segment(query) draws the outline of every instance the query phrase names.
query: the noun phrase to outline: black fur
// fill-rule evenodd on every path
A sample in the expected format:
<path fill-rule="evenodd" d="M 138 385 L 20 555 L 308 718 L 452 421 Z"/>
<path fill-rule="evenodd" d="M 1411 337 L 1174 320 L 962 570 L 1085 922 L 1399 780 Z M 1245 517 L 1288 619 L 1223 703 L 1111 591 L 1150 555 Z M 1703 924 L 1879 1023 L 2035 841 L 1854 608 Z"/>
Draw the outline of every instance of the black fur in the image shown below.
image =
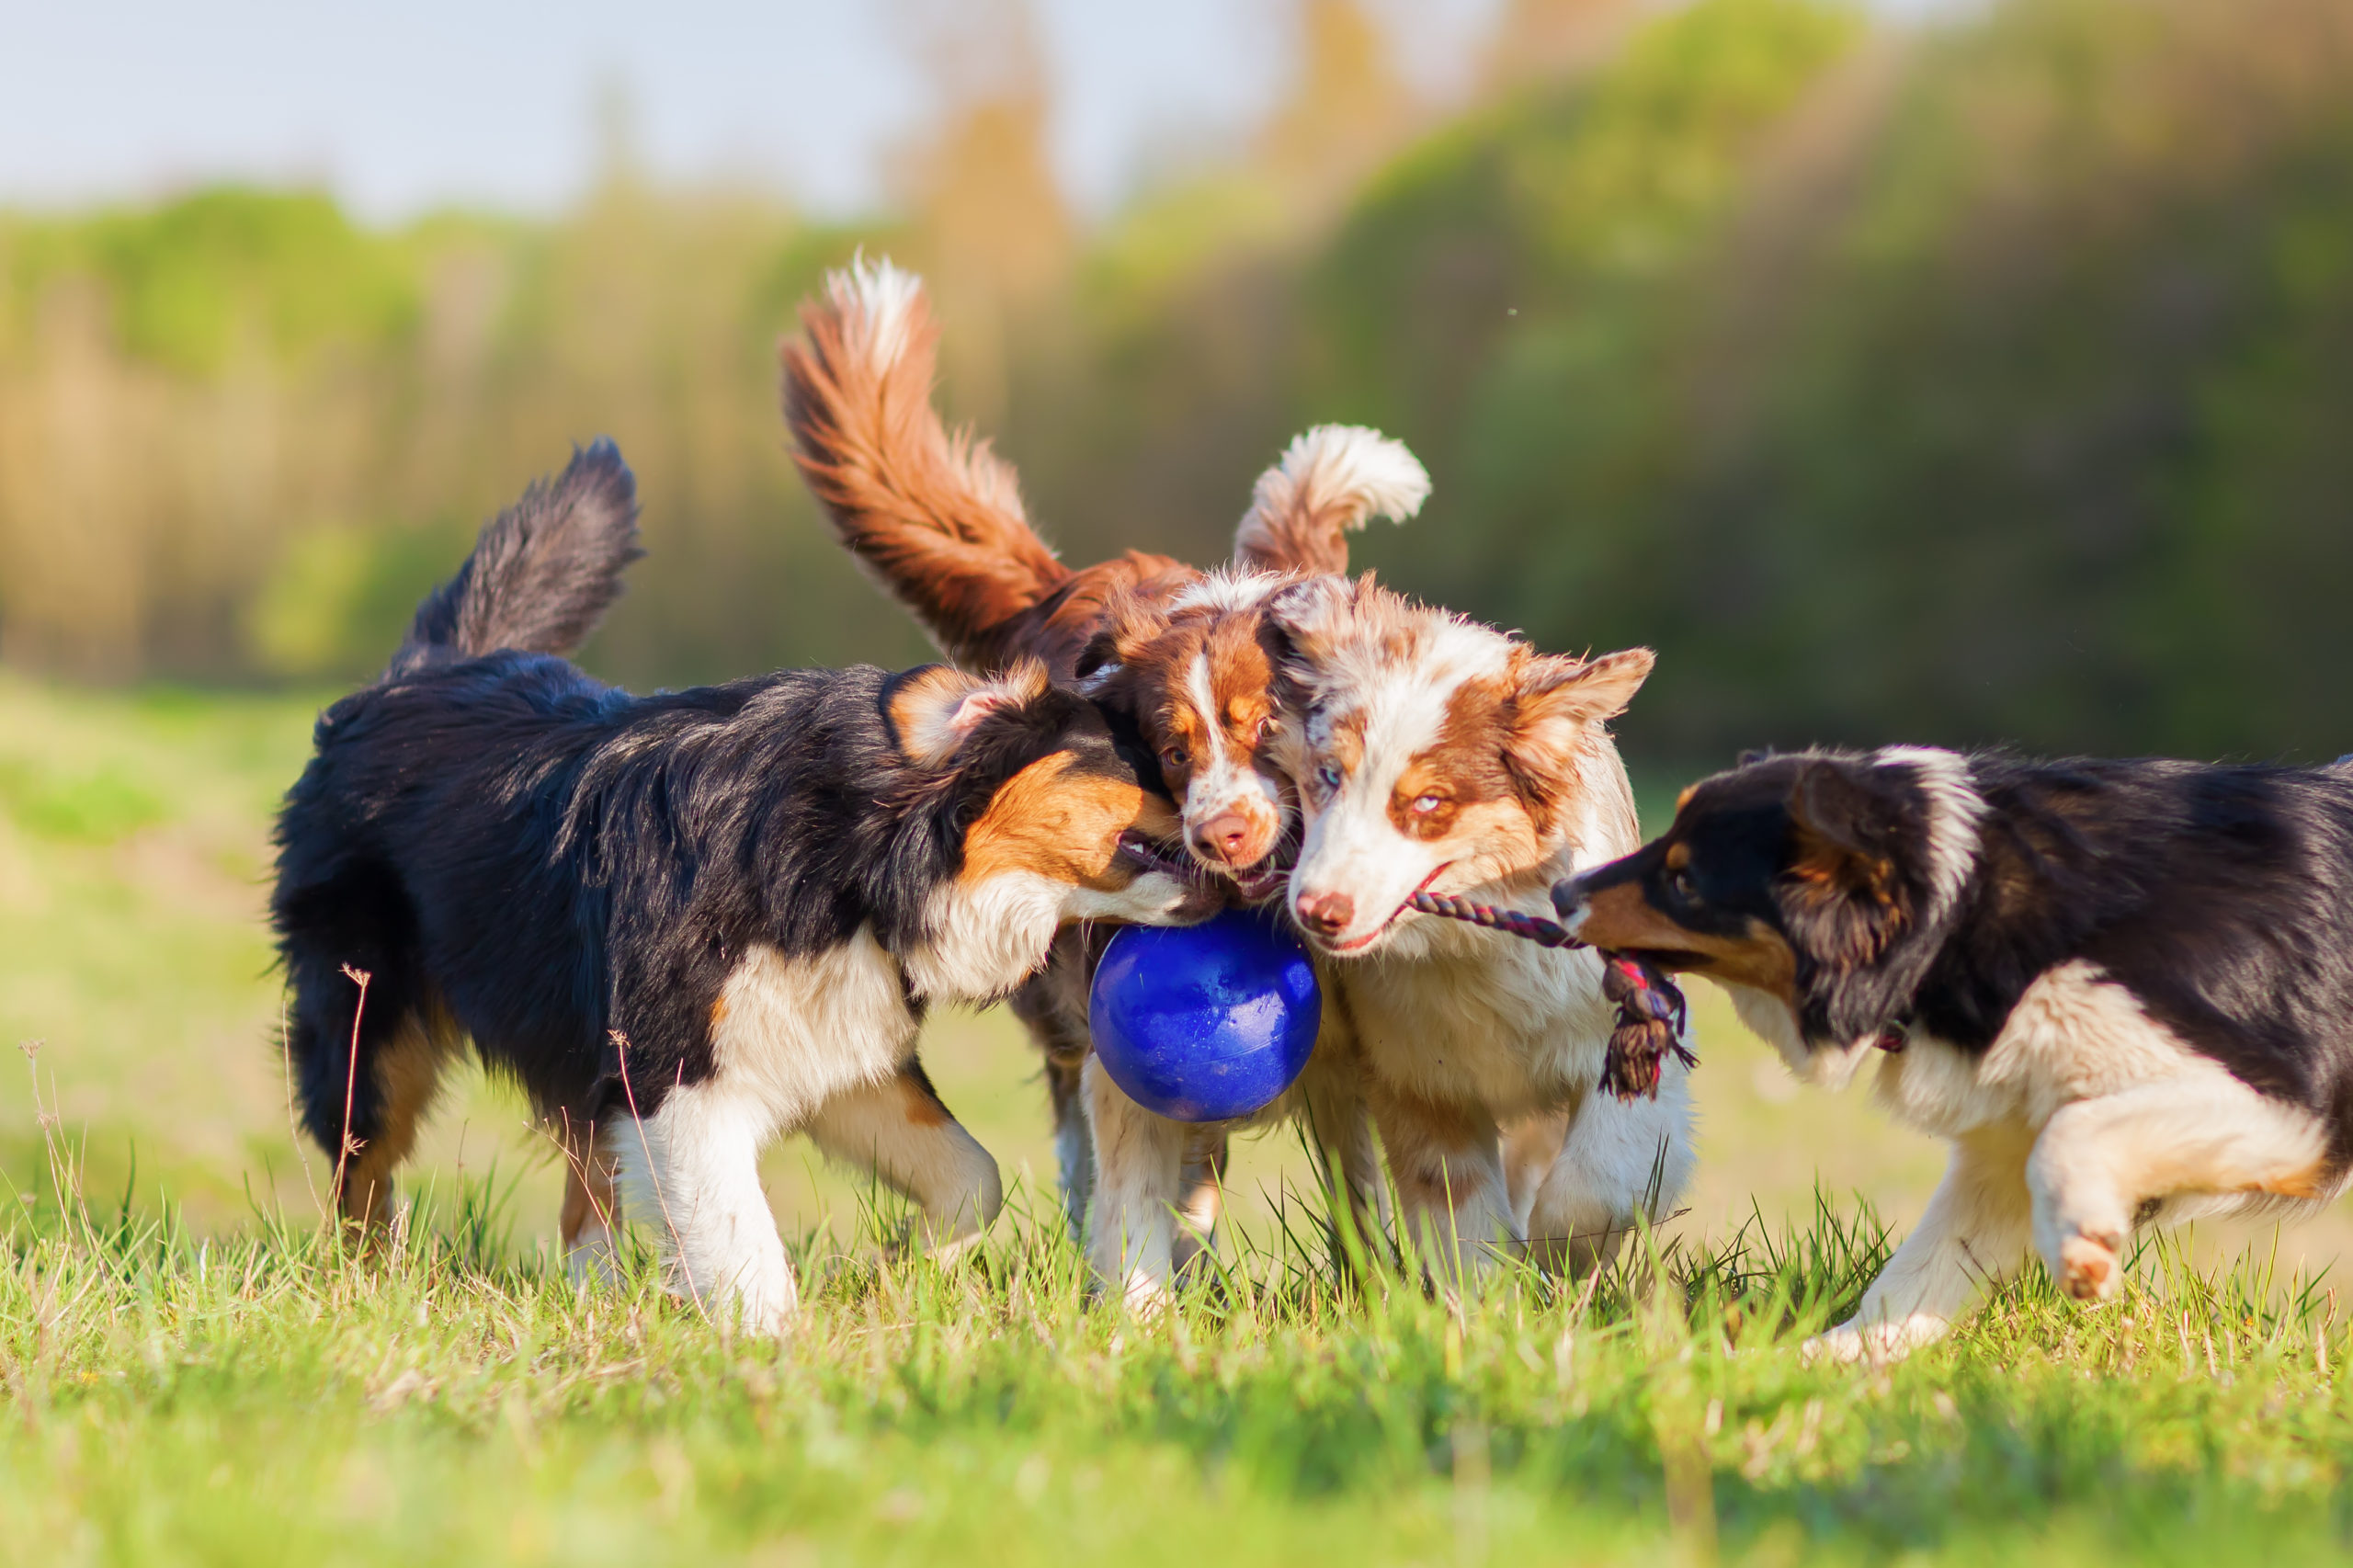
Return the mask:
<path fill-rule="evenodd" d="M 2153 1017 L 2252 1087 L 2325 1117 L 2337 1164 L 2353 1158 L 2353 774 L 2345 769 L 2205 765 L 2161 760 L 2031 762 L 1992 753 L 1962 759 L 1982 809 L 1963 880 L 1948 899 L 1935 897 L 1934 818 L 1919 766 L 1901 760 L 1817 753 L 1774 756 L 1701 782 L 1659 840 L 1555 890 L 1564 914 L 1600 891 L 1635 881 L 1650 908 L 1693 934 L 1735 939 L 1769 931 L 1795 954 L 1797 1013 L 1808 1039 L 1847 1042 L 1884 1029 L 1893 1044 L 1915 1028 L 1975 1056 L 1991 1046 L 2026 987 L 2056 964 L 2086 959 L 2130 990 Z M 1690 952 L 1652 954 L 1668 968 L 1698 968 Z M 1688 856 L 1678 875 L 1669 854 L 1679 844 Z"/>
<path fill-rule="evenodd" d="M 420 611 L 412 642 L 381 681 L 334 704 L 316 724 L 316 753 L 281 811 L 273 917 L 293 994 L 291 1046 L 308 1127 L 331 1153 L 337 1148 L 348 1091 L 353 1136 L 372 1139 L 385 1112 L 374 1062 L 406 1021 L 445 1011 L 489 1064 L 520 1081 L 541 1113 L 584 1126 L 628 1098 L 650 1116 L 671 1087 L 710 1074 L 710 1009 L 732 967 L 753 942 L 805 956 L 868 927 L 894 954 L 924 937 L 927 900 L 962 868 L 964 833 L 1005 779 L 1050 752 L 1073 753 L 1075 772 L 1137 777 L 1085 699 L 1057 689 L 993 710 L 946 765 L 920 767 L 902 752 L 886 705 L 902 680 L 875 668 L 792 672 L 679 693 L 634 698 L 539 651 L 480 649 L 485 636 L 576 637 L 615 592 L 611 578 L 631 557 L 627 472 L 602 444 L 488 528 L 468 565 Z M 584 463 L 608 502 L 595 528 L 561 526 Z M 351 1076 L 356 987 L 344 965 L 371 976 Z"/>
<path fill-rule="evenodd" d="M 556 480 L 535 482 L 519 502 L 488 524 L 458 574 L 421 603 L 409 634 L 392 661 L 392 674 L 409 674 L 429 663 L 476 657 L 506 649 L 568 654 L 580 647 L 621 590 L 620 572 L 643 553 L 639 544 L 634 478 L 610 439 L 601 438 L 575 455 Z"/>

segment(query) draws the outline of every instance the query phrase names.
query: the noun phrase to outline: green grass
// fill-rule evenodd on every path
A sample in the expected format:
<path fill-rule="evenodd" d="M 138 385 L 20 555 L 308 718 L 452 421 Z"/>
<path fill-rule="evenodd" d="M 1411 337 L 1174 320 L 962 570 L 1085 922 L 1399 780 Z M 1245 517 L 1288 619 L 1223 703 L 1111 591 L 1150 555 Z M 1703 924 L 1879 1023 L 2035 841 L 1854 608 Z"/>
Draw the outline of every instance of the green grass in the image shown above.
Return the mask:
<path fill-rule="evenodd" d="M 625 1287 L 580 1294 L 549 1263 L 556 1184 L 545 1144 L 510 1097 L 475 1076 L 457 1087 L 414 1172 L 416 1208 L 391 1256 L 358 1262 L 328 1244 L 314 1202 L 325 1171 L 290 1133 L 261 905 L 269 806 L 301 764 L 313 703 L 290 698 L 75 694 L 0 676 L 0 1041 L 43 1041 L 0 1093 L 0 1562 L 189 1563 L 1335 1562 L 1356 1563 L 2304 1562 L 2353 1546 L 2353 1408 L 2336 1391 L 2350 1346 L 2321 1268 L 2344 1243 L 2341 1219 L 2293 1233 L 2214 1232 L 2139 1259 L 2129 1301 L 2090 1312 L 2057 1301 L 2034 1270 L 1953 1341 L 1888 1371 L 1802 1366 L 1796 1341 L 1849 1306 L 1888 1244 L 1875 1212 L 1908 1224 L 1937 1170 L 1937 1153 L 1854 1097 L 1799 1095 L 1709 991 L 1698 990 L 1702 1169 L 1687 1214 L 1653 1241 L 1662 1264 L 1564 1296 L 1521 1278 L 1453 1306 L 1389 1269 L 1350 1286 L 1333 1270 L 1287 1138 L 1243 1147 L 1222 1275 L 1151 1324 L 1089 1302 L 1051 1197 L 1042 1102 L 1024 1045 L 997 1014 L 938 1019 L 925 1047 L 942 1093 L 1007 1166 L 1016 1199 L 980 1252 L 951 1271 L 887 1246 L 900 1216 L 789 1143 L 765 1171 L 811 1303 L 791 1344 L 747 1343 L 662 1295 L 643 1266 Z"/>
<path fill-rule="evenodd" d="M 1824 1212 L 1807 1229 L 1711 1251 L 1669 1245 L 1664 1265 L 1571 1296 L 1516 1278 L 1455 1307 L 1382 1268 L 1352 1289 L 1299 1228 L 1229 1243 L 1225 1274 L 1150 1324 L 1086 1301 L 1078 1260 L 1053 1220 L 1016 1212 L 955 1269 L 892 1256 L 868 1234 L 847 1249 L 811 1233 L 795 1248 L 813 1298 L 799 1335 L 783 1346 L 722 1333 L 650 1281 L 586 1293 L 502 1245 L 488 1194 L 470 1186 L 440 1221 L 414 1224 L 390 1258 L 355 1262 L 310 1226 L 258 1221 L 220 1240 L 43 1205 L 17 1226 L 0 1295 L 7 1420 L 0 1421 L 0 1555 L 23 1562 L 1881 1562 L 2309 1561 L 2353 1544 L 2341 1477 L 2353 1437 L 2338 1381 L 2348 1339 L 2325 1292 L 2270 1283 L 2254 1261 L 2209 1278 L 2167 1254 L 2143 1259 L 2128 1301 L 2088 1313 L 2059 1303 L 2039 1279 L 2012 1290 L 1957 1340 L 1889 1371 L 1802 1366 L 1792 1338 L 1848 1303 L 1880 1255 L 1877 1234 Z"/>

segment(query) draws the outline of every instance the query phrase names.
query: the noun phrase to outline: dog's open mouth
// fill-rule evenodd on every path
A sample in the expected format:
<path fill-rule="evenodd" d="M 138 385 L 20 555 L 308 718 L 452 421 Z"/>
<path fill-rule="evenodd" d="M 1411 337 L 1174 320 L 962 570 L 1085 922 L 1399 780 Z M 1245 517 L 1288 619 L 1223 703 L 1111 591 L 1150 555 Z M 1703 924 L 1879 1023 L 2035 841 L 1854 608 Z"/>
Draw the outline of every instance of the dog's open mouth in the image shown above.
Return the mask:
<path fill-rule="evenodd" d="M 1299 843 L 1293 835 L 1286 833 L 1267 858 L 1252 867 L 1241 870 L 1227 869 L 1224 874 L 1230 878 L 1243 902 L 1249 904 L 1263 903 L 1281 892 L 1297 859 Z"/>
<path fill-rule="evenodd" d="M 1204 873 L 1188 856 L 1165 850 L 1157 842 L 1142 833 L 1131 829 L 1122 832 L 1119 841 L 1119 853 L 1143 872 L 1169 875 L 1192 885 L 1201 885 L 1206 880 Z"/>

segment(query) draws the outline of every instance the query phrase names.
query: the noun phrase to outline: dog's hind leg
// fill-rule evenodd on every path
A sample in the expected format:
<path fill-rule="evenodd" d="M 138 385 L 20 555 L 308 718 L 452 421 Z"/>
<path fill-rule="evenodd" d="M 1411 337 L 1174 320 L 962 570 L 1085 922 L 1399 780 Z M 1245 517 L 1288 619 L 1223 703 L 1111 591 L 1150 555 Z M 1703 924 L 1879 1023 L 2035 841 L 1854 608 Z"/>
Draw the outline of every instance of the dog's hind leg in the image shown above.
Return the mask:
<path fill-rule="evenodd" d="M 1098 1060 L 1088 1059 L 1084 1075 L 1097 1173 L 1087 1234 L 1087 1253 L 1097 1278 L 1135 1309 L 1150 1309 L 1166 1299 L 1171 1289 L 1177 1203 L 1182 1196 L 1186 1128 L 1139 1107 L 1108 1077 Z"/>
<path fill-rule="evenodd" d="M 428 1001 L 409 1008 L 388 1037 L 363 1054 L 358 1066 L 373 1079 L 372 1112 L 362 1121 L 355 1118 L 337 1201 L 345 1219 L 369 1235 L 380 1233 L 388 1224 L 393 1198 L 392 1175 L 412 1151 L 438 1091 L 441 1072 L 461 1043 L 455 1026 L 441 1009 Z"/>
<path fill-rule="evenodd" d="M 918 1061 L 911 1059 L 890 1079 L 838 1093 L 820 1106 L 803 1129 L 828 1156 L 870 1171 L 925 1209 L 931 1245 L 949 1248 L 973 1237 L 993 1221 L 1002 1207 L 1002 1183 L 996 1161 L 954 1118 L 938 1097 Z"/>
<path fill-rule="evenodd" d="M 1893 1359 L 1943 1336 L 1990 1285 L 2006 1278 L 2021 1263 L 2032 1231 L 2026 1173 L 2031 1132 L 2021 1123 L 1995 1123 L 1956 1138 L 1949 1168 L 1918 1223 L 1866 1291 L 1855 1316 L 1805 1344 L 1801 1352 L 1808 1359 L 1821 1355 L 1841 1361 Z"/>
<path fill-rule="evenodd" d="M 558 1136 L 566 1166 L 566 1180 L 560 1221 L 560 1238 L 569 1276 L 578 1284 L 611 1281 L 617 1271 L 616 1240 L 620 1233 L 619 1158 L 614 1147 L 614 1118 L 603 1123 L 579 1124 L 566 1121 L 559 1126 Z"/>
<path fill-rule="evenodd" d="M 2081 1301 L 2108 1300 L 2120 1288 L 2123 1246 L 2143 1205 L 2188 1195 L 2257 1202 L 2268 1199 L 2326 1200 L 2342 1179 L 2329 1161 L 2326 1131 L 2318 1118 L 2292 1104 L 2262 1094 L 2218 1066 L 2199 1065 L 2177 1077 L 2066 1104 L 2050 1117 L 2034 1146 L 2028 1167 L 2036 1246 L 2062 1290 Z"/>
<path fill-rule="evenodd" d="M 789 1329 L 798 1305 L 797 1283 L 759 1179 L 758 1153 L 775 1131 L 774 1113 L 764 1104 L 717 1079 L 671 1089 L 654 1112 L 633 1122 L 620 1121 L 614 1132 L 625 1203 L 645 1222 L 660 1226 L 678 1283 L 701 1312 L 717 1320 L 734 1316 L 752 1332 L 780 1335 Z"/>

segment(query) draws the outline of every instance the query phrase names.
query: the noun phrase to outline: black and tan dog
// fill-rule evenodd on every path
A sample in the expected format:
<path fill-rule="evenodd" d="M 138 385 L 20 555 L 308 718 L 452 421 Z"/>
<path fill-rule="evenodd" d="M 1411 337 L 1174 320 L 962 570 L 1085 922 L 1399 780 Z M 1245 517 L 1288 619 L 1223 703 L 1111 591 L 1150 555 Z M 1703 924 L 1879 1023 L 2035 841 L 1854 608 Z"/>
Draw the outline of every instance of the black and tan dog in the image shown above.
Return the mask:
<path fill-rule="evenodd" d="M 426 601 L 386 675 L 322 715 L 313 760 L 283 808 L 274 916 L 293 993 L 292 1051 L 309 1129 L 336 1158 L 341 1210 L 362 1227 L 378 1222 L 441 1071 L 470 1036 L 486 1064 L 517 1079 L 551 1123 L 597 1131 L 592 1165 L 617 1162 L 633 1211 L 667 1235 L 682 1287 L 760 1330 L 780 1330 L 793 1312 L 797 1287 L 757 1177 L 762 1145 L 796 1130 L 918 1199 L 941 1233 L 970 1233 L 993 1215 L 1001 1198 L 995 1165 L 939 1105 L 915 1060 L 915 1033 L 927 1003 L 1001 997 L 1040 966 L 1058 928 L 1079 919 L 1173 924 L 1207 915 L 1220 897 L 1153 846 L 1177 831 L 1174 807 L 1087 700 L 1051 687 L 1034 662 L 989 679 L 945 667 L 799 671 L 643 699 L 599 684 L 555 655 L 585 638 L 637 550 L 633 485 L 613 448 L 600 443 L 487 528 L 460 574 Z"/>
<path fill-rule="evenodd" d="M 1836 1085 L 1879 1053 L 1878 1098 L 1904 1121 L 1952 1141 L 1951 1166 L 1921 1221 L 1846 1323 L 1815 1346 L 1841 1358 L 1893 1355 L 1937 1337 L 2033 1246 L 2069 1295 L 2097 1301 L 2119 1290 L 2122 1250 L 2135 1226 L 2218 1212 L 2325 1203 L 2345 1187 L 2353 1152 L 2353 771 L 2150 761 L 2033 762 L 1907 746 L 1859 755 L 1814 753 L 1768 757 L 1693 786 L 1663 837 L 1559 887 L 1554 903 L 1585 939 L 1722 982 L 1745 1019 L 1804 1077 Z"/>

